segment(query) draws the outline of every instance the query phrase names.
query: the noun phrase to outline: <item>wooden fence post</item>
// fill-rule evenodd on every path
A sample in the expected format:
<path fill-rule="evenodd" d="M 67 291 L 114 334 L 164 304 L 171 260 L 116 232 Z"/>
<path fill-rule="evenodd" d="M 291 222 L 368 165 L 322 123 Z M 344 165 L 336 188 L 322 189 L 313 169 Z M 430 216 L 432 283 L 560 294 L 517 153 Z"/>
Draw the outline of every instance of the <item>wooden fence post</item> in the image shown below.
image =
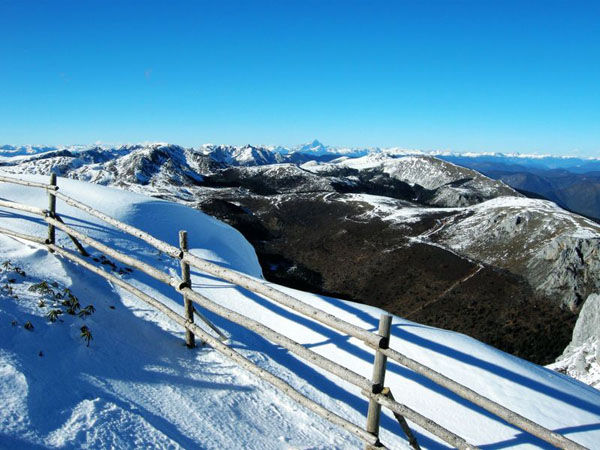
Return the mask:
<path fill-rule="evenodd" d="M 384 387 L 387 357 L 379 350 L 389 348 L 390 331 L 392 316 L 388 314 L 381 314 L 379 322 L 378 333 L 382 338 L 375 354 L 372 378 L 373 387 L 372 391 L 375 395 L 381 393 Z M 366 431 L 378 437 L 379 433 L 381 406 L 377 401 L 371 398 L 369 404 L 367 418 Z M 381 446 L 378 440 L 374 446 L 366 445 L 364 449 L 369 450 Z"/>
<path fill-rule="evenodd" d="M 49 192 L 48 193 L 48 216 L 55 219 L 56 213 L 56 197 Z M 54 225 L 50 224 L 48 226 L 48 231 L 47 244 L 55 244 L 55 229 Z M 55 186 L 57 185 L 57 178 L 55 173 L 51 173 L 50 178 L 50 185 Z"/>
<path fill-rule="evenodd" d="M 179 232 L 179 243 L 182 254 L 182 258 L 180 262 L 181 268 L 182 287 L 191 287 L 190 265 L 183 260 L 183 256 L 188 250 L 187 232 L 183 230 Z M 194 309 L 193 304 L 185 294 L 183 296 L 184 300 L 185 318 L 190 323 L 194 323 Z M 186 328 L 186 334 L 185 341 L 188 348 L 195 348 L 195 335 L 190 330 Z"/>

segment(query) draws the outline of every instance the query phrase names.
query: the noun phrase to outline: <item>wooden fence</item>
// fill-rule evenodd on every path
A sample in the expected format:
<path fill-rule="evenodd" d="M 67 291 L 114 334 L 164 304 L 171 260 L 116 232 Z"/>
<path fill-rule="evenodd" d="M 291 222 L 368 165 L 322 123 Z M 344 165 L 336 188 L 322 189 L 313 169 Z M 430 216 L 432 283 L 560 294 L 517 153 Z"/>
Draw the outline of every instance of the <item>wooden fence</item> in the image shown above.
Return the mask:
<path fill-rule="evenodd" d="M 391 359 L 517 427 L 559 448 L 578 449 L 586 448 L 557 433 L 548 429 L 483 396 L 436 371 L 413 360 L 390 347 L 390 332 L 391 316 L 385 313 L 381 316 L 377 333 L 366 330 L 307 304 L 256 279 L 197 257 L 188 251 L 186 231 L 180 232 L 179 247 L 172 246 L 137 228 L 119 221 L 79 201 L 60 192 L 56 182 L 56 176 L 52 173 L 49 184 L 31 182 L 9 177 L 0 176 L 0 181 L 47 190 L 48 210 L 0 199 L 0 207 L 21 211 L 42 217 L 48 225 L 47 239 L 29 235 L 0 227 L 0 233 L 34 242 L 108 280 L 133 294 L 183 327 L 186 333 L 186 345 L 193 347 L 197 337 L 234 362 L 275 387 L 306 408 L 353 434 L 363 441 L 367 449 L 386 448 L 379 438 L 379 423 L 382 406 L 393 412 L 413 448 L 418 449 L 419 445 L 407 424 L 407 420 L 421 427 L 456 448 L 471 449 L 477 448 L 456 434 L 394 399 L 389 389 L 384 387 L 387 358 Z M 261 295 L 313 320 L 360 340 L 374 350 L 373 375 L 369 379 L 321 355 L 259 322 L 216 303 L 192 289 L 190 281 L 190 267 L 194 267 L 206 273 Z M 227 345 L 225 335 L 195 308 L 194 304 L 244 327 L 285 348 L 299 357 L 358 387 L 369 402 L 365 429 L 351 422 L 305 396 L 280 378 L 261 368 Z M 56 199 L 85 212 L 143 241 L 180 262 L 181 277 L 174 277 L 155 267 L 118 251 L 80 232 L 63 222 L 56 211 Z M 118 277 L 85 260 L 88 255 L 83 243 L 170 286 L 184 297 L 184 315 L 179 314 L 159 301 Z M 56 228 L 69 236 L 80 254 L 56 245 Z M 208 333 L 194 323 L 195 317 L 205 323 L 218 337 Z"/>

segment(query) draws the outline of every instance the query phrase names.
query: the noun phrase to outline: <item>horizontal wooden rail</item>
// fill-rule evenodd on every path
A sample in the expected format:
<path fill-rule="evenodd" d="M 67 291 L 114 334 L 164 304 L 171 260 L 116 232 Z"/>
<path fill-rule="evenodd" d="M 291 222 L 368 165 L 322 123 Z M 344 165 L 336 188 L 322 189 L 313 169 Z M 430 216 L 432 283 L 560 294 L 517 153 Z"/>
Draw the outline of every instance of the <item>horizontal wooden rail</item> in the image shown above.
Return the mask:
<path fill-rule="evenodd" d="M 206 332 L 196 325 L 190 322 L 162 303 L 121 279 L 95 266 L 69 251 L 53 244 L 49 244 L 47 248 L 101 276 L 131 293 L 155 308 L 180 325 L 191 331 L 216 350 L 256 376 L 269 383 L 306 408 L 336 425 L 350 432 L 366 443 L 373 445 L 377 442 L 377 437 L 322 406 L 300 393 L 282 379 L 261 368 L 216 338 Z"/>
<path fill-rule="evenodd" d="M 59 192 L 50 192 L 50 194 L 54 195 L 59 199 L 69 205 L 77 208 L 112 225 L 116 228 L 125 232 L 146 242 L 162 252 L 175 258 L 179 258 L 181 254 L 181 250 L 178 248 L 158 239 L 147 233 L 137 228 L 115 219 L 87 205 Z"/>
<path fill-rule="evenodd" d="M 495 402 L 465 386 L 422 364 L 408 357 L 393 349 L 389 348 L 381 350 L 387 357 L 440 385 L 463 398 L 481 407 L 487 411 L 501 418 L 510 424 L 515 426 L 537 437 L 542 440 L 562 449 L 573 449 L 582 450 L 586 448 L 558 433 L 548 429 L 517 413 Z M 382 401 L 382 405 L 386 406 Z"/>
<path fill-rule="evenodd" d="M 40 208 L 15 202 L 10 201 L 0 200 L 0 207 L 4 207 L 17 210 L 31 213 L 42 216 L 46 215 L 46 211 Z"/>
<path fill-rule="evenodd" d="M 390 399 L 383 394 L 375 394 L 363 391 L 363 395 L 373 399 L 393 412 L 402 416 L 448 443 L 459 449 L 468 449 L 473 450 L 479 448 L 470 444 L 462 438 L 438 424 L 415 411 L 407 406 Z"/>
<path fill-rule="evenodd" d="M 27 181 L 15 178 L 10 177 L 0 176 L 0 182 L 4 182 L 32 187 L 40 188 L 50 190 L 54 190 L 54 191 L 58 189 L 58 187 L 49 184 L 34 182 Z"/>
<path fill-rule="evenodd" d="M 123 263 L 135 268 L 160 281 L 168 285 L 176 284 L 181 282 L 180 278 L 175 278 L 166 273 L 161 271 L 146 263 L 140 261 L 134 258 L 119 252 L 78 231 L 58 220 L 45 216 L 44 220 L 59 229 L 85 243 L 118 260 Z"/>
<path fill-rule="evenodd" d="M 12 230 L 1 227 L 0 228 L 0 233 L 23 239 L 26 240 L 32 241 L 39 244 L 46 244 L 45 239 L 30 235 L 22 233 L 17 232 Z"/>

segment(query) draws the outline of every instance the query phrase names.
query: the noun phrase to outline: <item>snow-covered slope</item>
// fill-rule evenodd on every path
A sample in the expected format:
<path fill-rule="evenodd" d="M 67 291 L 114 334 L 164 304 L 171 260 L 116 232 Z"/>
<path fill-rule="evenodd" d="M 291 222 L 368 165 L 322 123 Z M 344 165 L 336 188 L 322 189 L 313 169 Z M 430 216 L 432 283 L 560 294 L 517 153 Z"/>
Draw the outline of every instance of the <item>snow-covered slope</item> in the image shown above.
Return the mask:
<path fill-rule="evenodd" d="M 373 153 L 360 158 L 341 158 L 337 164 L 360 170 L 379 168 L 391 176 L 412 185 L 418 184 L 424 188 L 437 191 L 430 204 L 438 206 L 467 206 L 500 196 L 520 196 L 517 192 L 503 183 L 486 177 L 475 171 L 446 162 L 434 157 L 422 155 L 393 158 L 384 153 Z"/>
<path fill-rule="evenodd" d="M 123 448 L 358 448 L 360 443 L 343 431 L 309 413 L 208 348 L 186 349 L 182 344 L 183 331 L 143 303 L 92 274 L 34 245 L 0 235 L 3 261 L 11 261 L 1 272 L 3 288 L 0 313 L 0 448 L 66 447 Z M 511 356 L 459 334 L 420 325 L 394 317 L 392 347 L 536 421 L 593 449 L 600 440 L 600 392 L 564 376 Z M 194 253 L 253 276 L 261 277 L 254 251 L 237 232 L 195 210 L 131 193 L 60 178 L 61 191 L 175 245 L 178 230 L 187 228 Z M 400 366 L 390 362 L 386 382 L 397 399 L 484 448 L 508 447 L 535 448 L 545 445 Z M 360 343 L 246 291 L 194 271 L 193 286 L 205 296 L 256 319 L 368 377 L 373 357 Z M 254 362 L 280 376 L 308 396 L 356 423 L 364 423 L 367 404 L 358 390 L 301 361 L 249 331 L 208 314 L 229 335 L 233 346 Z M 178 264 L 135 240 L 58 201 L 58 211 L 67 223 L 143 260 L 164 265 L 165 269 L 178 274 Z M 370 307 L 277 287 L 303 300 L 365 328 L 375 329 L 380 311 Z M 67 288 L 85 305 L 93 304 L 96 311 L 84 320 L 64 313 L 55 324 L 44 318 L 56 301 L 51 295 L 30 291 L 31 286 L 42 281 L 53 282 L 52 293 Z M 130 274 L 117 264 L 114 271 L 178 311 L 182 309 L 180 296 L 135 271 Z M 0 221 L 2 227 L 44 235 L 43 222 L 3 209 Z M 0 197 L 45 207 L 47 200 L 44 192 L 0 184 Z M 407 444 L 395 420 L 387 412 L 382 421 L 382 440 L 392 448 L 405 448 Z M 416 427 L 417 437 L 423 448 L 446 448 L 440 442 Z M 94 336 L 88 348 L 79 336 L 82 325 L 88 326 Z M 61 244 L 71 245 L 61 232 Z M 34 329 L 23 327 L 28 320 Z"/>

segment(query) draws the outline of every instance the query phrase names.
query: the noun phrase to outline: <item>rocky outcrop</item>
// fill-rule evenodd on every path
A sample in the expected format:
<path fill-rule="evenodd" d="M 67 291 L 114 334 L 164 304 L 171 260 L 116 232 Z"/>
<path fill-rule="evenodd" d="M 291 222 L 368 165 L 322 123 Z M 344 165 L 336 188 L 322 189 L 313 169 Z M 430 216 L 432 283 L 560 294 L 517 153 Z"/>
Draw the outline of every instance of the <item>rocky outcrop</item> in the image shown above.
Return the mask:
<path fill-rule="evenodd" d="M 555 363 L 549 365 L 548 368 L 561 372 L 595 387 L 600 387 L 600 294 L 592 294 L 586 300 L 581 310 L 574 329 L 571 343 L 567 347 L 564 352 Z"/>
<path fill-rule="evenodd" d="M 562 298 L 562 303 L 573 311 L 577 311 L 585 299 L 594 292 L 600 292 L 600 236 L 592 236 L 574 235 L 566 233 L 546 243 L 531 259 L 528 265 L 528 275 L 532 283 L 539 290 L 550 296 Z"/>

